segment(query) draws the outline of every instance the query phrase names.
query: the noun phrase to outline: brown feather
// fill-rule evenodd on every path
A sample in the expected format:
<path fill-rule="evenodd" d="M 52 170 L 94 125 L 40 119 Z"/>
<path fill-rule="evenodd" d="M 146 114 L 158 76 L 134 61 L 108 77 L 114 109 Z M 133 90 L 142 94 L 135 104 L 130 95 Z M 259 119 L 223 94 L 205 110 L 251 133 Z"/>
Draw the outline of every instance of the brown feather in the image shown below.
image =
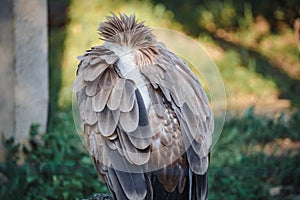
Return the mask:
<path fill-rule="evenodd" d="M 126 80 L 125 83 L 124 90 L 122 94 L 122 98 L 120 104 L 120 108 L 119 106 L 120 111 L 124 112 L 128 112 L 132 110 L 136 100 L 134 93 L 135 95 L 135 87 L 133 82 L 129 80 Z"/>
<path fill-rule="evenodd" d="M 139 112 L 137 103 L 135 100 L 132 110 L 129 112 L 121 112 L 120 116 L 119 123 L 123 130 L 127 132 L 132 132 L 137 129 L 139 120 Z"/>
<path fill-rule="evenodd" d="M 111 88 L 107 89 L 103 89 L 99 90 L 99 92 L 93 97 L 92 98 L 93 108 L 95 112 L 101 112 L 105 107 L 108 100 L 109 96 L 111 92 Z"/>
<path fill-rule="evenodd" d="M 85 108 L 85 119 L 87 123 L 87 124 L 92 125 L 96 123 L 97 121 L 97 119 L 96 112 L 94 112 L 92 104 L 92 99 L 91 97 L 87 97 Z"/>
<path fill-rule="evenodd" d="M 152 143 L 153 139 L 152 140 L 153 133 L 149 126 L 141 127 L 143 126 L 138 126 L 137 129 L 132 132 L 127 133 L 130 141 L 136 148 L 140 149 L 144 149 L 146 148 Z"/>
<path fill-rule="evenodd" d="M 105 71 L 105 72 L 102 76 L 99 82 L 99 84 L 98 84 L 101 89 L 111 89 L 113 85 L 112 80 L 112 76 L 113 76 L 112 74 L 114 73 L 113 69 L 109 68 L 108 67 Z"/>
<path fill-rule="evenodd" d="M 150 156 L 150 152 L 149 149 L 141 151 L 133 146 L 128 137 L 126 133 L 121 133 L 119 134 L 121 145 L 125 155 L 130 162 L 136 165 L 141 165 L 146 164 L 149 160 Z"/>
<path fill-rule="evenodd" d="M 122 96 L 123 92 L 123 88 L 119 89 L 117 87 L 113 87 L 112 91 L 111 92 L 110 96 L 107 102 L 107 105 L 109 109 L 114 110 L 118 109 L 120 106 Z"/>
<path fill-rule="evenodd" d="M 91 82 L 87 82 L 86 90 L 86 94 L 90 97 L 94 96 L 100 89 L 98 86 L 99 80 L 99 76 L 97 79 Z"/>
<path fill-rule="evenodd" d="M 113 134 L 117 126 L 119 117 L 120 116 L 120 112 L 119 110 L 115 110 L 113 111 L 106 107 L 105 107 L 103 111 L 98 113 L 97 112 L 98 122 L 99 129 L 102 135 L 107 137 Z"/>
<path fill-rule="evenodd" d="M 102 73 L 106 70 L 109 65 L 108 65 L 105 63 L 99 63 L 99 64 L 95 66 L 91 66 L 87 67 L 84 73 L 84 80 L 89 81 L 94 81 L 97 77 L 101 76 Z"/>
<path fill-rule="evenodd" d="M 83 73 L 80 73 L 76 78 L 73 85 L 73 92 L 78 92 L 83 89 L 86 85 L 86 82 L 84 80 Z"/>

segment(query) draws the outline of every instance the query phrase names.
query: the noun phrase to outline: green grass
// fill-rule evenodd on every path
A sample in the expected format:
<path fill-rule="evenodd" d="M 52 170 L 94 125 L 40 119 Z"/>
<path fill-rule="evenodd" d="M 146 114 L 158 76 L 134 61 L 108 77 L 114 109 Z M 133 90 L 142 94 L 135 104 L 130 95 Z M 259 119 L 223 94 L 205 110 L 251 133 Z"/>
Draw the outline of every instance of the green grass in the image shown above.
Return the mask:
<path fill-rule="evenodd" d="M 256 117 L 251 114 L 241 119 L 233 119 L 226 123 L 220 139 L 215 147 L 212 151 L 211 158 L 212 156 L 209 174 L 209 178 L 211 199 L 292 199 L 294 194 L 299 194 L 300 177 L 300 159 L 299 150 L 297 156 L 291 156 L 291 152 L 287 152 L 287 155 L 276 156 L 274 152 L 267 156 L 263 151 L 256 148 L 258 145 L 263 146 L 267 144 L 276 141 L 276 139 L 289 138 L 295 141 L 300 141 L 300 136 L 297 131 L 299 128 L 299 113 L 296 113 L 292 121 L 286 124 L 279 120 L 279 122 Z M 271 198 L 268 191 L 275 186 L 282 186 L 287 190 L 279 195 Z"/>
<path fill-rule="evenodd" d="M 205 47 L 209 46 L 220 51 L 218 57 L 214 58 L 224 80 L 230 108 L 244 100 L 253 97 L 264 100 L 279 95 L 290 98 L 295 105 L 296 112 L 287 123 L 282 117 L 270 119 L 254 116 L 251 107 L 242 118 L 233 118 L 226 121 L 222 134 L 218 142 L 212 150 L 209 174 L 209 187 L 210 199 L 292 199 L 293 195 L 300 194 L 300 159 L 299 154 L 293 157 L 287 151 L 287 155 L 276 156 L 274 152 L 267 155 L 256 147 L 262 147 L 281 139 L 288 138 L 293 141 L 299 141 L 300 115 L 298 108 L 299 104 L 298 75 L 291 77 L 287 69 L 276 59 L 282 54 L 287 62 L 293 64 L 299 62 L 299 53 L 295 45 L 289 42 L 284 44 L 285 38 L 291 38 L 292 33 L 290 29 L 285 32 L 271 32 L 267 33 L 257 41 L 252 37 L 251 26 L 254 20 L 254 15 L 249 9 L 249 5 L 241 5 L 246 8 L 242 15 L 231 1 L 225 1 L 226 8 L 219 14 L 220 6 L 213 10 L 214 4 L 210 3 L 201 6 L 195 6 L 187 4 L 180 8 L 166 0 L 162 3 L 152 3 L 148 1 L 123 1 L 119 0 L 113 1 L 73 1 L 69 6 L 69 17 L 70 21 L 66 27 L 51 29 L 49 36 L 50 111 L 48 132 L 43 136 L 46 146 L 38 146 L 32 139 L 33 147 L 32 151 L 24 150 L 28 155 L 24 165 L 20 166 L 16 165 L 17 157 L 16 151 L 17 147 L 12 140 L 4 141 L 9 153 L 7 162 L 0 163 L 0 199 L 80 199 L 89 197 L 94 193 L 107 192 L 106 188 L 100 181 L 94 169 L 92 162 L 77 133 L 72 116 L 72 83 L 75 77 L 78 62 L 76 57 L 92 46 L 101 44 L 96 31 L 99 24 L 110 11 L 116 12 L 135 13 L 140 20 L 145 20 L 147 25 L 154 27 L 160 26 L 180 30 L 186 33 L 192 33 Z M 226 29 L 235 25 L 234 34 L 241 37 L 245 36 L 246 43 L 231 43 L 216 37 L 213 32 L 204 32 L 200 34 L 199 30 L 209 29 L 213 26 Z M 281 185 L 285 190 L 279 195 L 272 198 L 269 194 L 269 189 Z M 256 49 L 248 48 L 249 41 L 256 42 Z M 197 7 L 197 12 L 191 13 L 193 7 Z M 235 14 L 240 15 L 238 21 L 234 18 Z M 269 44 L 274 44 L 272 49 Z M 33 130 L 32 135 L 37 132 Z M 222 17 L 221 21 L 216 20 Z"/>

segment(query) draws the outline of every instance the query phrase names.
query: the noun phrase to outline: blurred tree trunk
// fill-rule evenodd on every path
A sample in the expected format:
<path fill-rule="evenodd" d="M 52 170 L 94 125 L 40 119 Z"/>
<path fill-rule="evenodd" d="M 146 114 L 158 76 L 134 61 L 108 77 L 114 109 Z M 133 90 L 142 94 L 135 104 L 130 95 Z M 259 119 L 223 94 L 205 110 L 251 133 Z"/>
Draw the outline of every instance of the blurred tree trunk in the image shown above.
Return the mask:
<path fill-rule="evenodd" d="M 0 59 L 1 63 L 0 72 L 0 134 L 4 134 L 5 138 L 14 137 L 16 143 L 28 146 L 29 142 L 29 132 L 32 124 L 40 124 L 39 131 L 41 133 L 46 131 L 47 118 L 48 114 L 48 46 L 47 23 L 47 0 L 0 0 Z M 0 143 L 0 160 L 5 159 L 5 151 Z"/>

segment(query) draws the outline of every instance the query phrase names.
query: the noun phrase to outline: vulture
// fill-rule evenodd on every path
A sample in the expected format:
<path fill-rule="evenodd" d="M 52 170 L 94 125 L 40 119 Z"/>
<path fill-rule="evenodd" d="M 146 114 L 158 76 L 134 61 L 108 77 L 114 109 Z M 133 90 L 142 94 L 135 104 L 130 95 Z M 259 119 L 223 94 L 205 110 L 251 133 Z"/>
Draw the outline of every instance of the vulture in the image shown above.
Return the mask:
<path fill-rule="evenodd" d="M 154 199 L 158 200 L 195 199 L 208 199 L 208 175 L 207 175 L 214 122 L 208 99 L 199 81 L 189 68 L 185 61 L 167 49 L 165 45 L 157 40 L 151 29 L 142 22 L 137 21 L 135 15 L 129 15 L 121 14 L 117 15 L 113 14 L 100 24 L 98 30 L 104 45 L 93 47 L 78 58 L 80 62 L 78 66 L 76 78 L 73 85 L 73 90 L 76 94 L 78 108 L 83 129 L 84 140 L 100 179 L 107 185 L 112 199 L 123 200 L 128 199 L 133 200 Z"/>

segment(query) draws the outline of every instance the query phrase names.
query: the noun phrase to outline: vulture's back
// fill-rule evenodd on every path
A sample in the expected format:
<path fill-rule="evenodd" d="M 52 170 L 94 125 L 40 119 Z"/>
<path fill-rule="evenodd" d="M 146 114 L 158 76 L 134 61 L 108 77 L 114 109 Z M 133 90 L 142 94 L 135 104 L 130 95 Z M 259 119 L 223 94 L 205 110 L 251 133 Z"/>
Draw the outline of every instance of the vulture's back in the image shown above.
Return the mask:
<path fill-rule="evenodd" d="M 184 62 L 178 57 L 166 49 L 163 44 L 157 42 L 150 29 L 142 23 L 137 23 L 134 16 L 119 15 L 120 17 L 113 15 L 100 25 L 99 32 L 105 41 L 104 45 L 92 48 L 79 58 L 80 62 L 73 88 L 76 93 L 81 119 L 84 126 L 84 136 L 87 147 L 94 161 L 95 167 L 99 175 L 108 187 L 113 198 L 120 199 L 207 199 L 207 170 L 209 162 L 209 152 L 212 141 L 213 123 L 213 118 L 208 105 L 208 100 L 199 82 Z"/>

